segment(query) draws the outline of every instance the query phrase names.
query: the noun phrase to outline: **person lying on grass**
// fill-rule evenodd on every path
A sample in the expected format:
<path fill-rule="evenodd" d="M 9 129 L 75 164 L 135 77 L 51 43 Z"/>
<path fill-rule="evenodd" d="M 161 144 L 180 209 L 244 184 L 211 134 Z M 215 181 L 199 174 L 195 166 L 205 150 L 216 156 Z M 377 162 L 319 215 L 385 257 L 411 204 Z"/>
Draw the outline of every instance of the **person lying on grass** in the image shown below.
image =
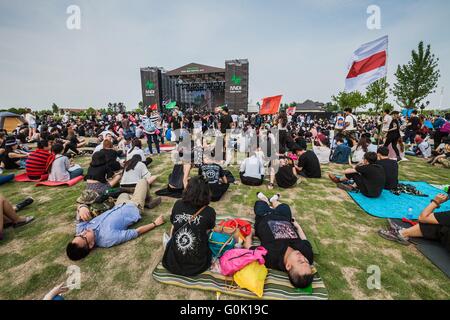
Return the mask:
<path fill-rule="evenodd" d="M 34 217 L 30 216 L 26 217 L 21 217 L 17 215 L 17 212 L 23 209 L 35 201 L 30 197 L 25 199 L 25 200 L 14 206 L 4 197 L 0 195 L 0 241 L 3 240 L 3 230 L 10 227 L 14 227 L 15 228 L 23 226 L 33 221 Z"/>
<path fill-rule="evenodd" d="M 296 288 L 306 288 L 313 282 L 313 275 L 311 266 L 313 263 L 313 252 L 312 247 L 305 234 L 299 224 L 293 219 L 290 207 L 279 202 L 280 196 L 279 194 L 274 195 L 270 200 L 260 191 L 256 196 L 260 199 L 254 204 L 255 220 L 255 234 L 260 240 L 262 245 L 268 252 L 265 258 L 265 263 L 266 267 L 282 271 L 287 272 L 291 283 Z M 252 235 L 250 234 L 245 240 L 244 247 L 248 249 L 252 248 Z"/>
<path fill-rule="evenodd" d="M 87 256 L 94 247 L 108 248 L 134 239 L 165 223 L 162 214 L 153 222 L 135 229 L 127 229 L 132 225 L 139 221 L 143 212 L 148 191 L 149 185 L 147 180 L 143 179 L 137 183 L 133 196 L 123 192 L 118 198 L 114 207 L 100 215 L 87 222 L 81 222 L 76 225 L 76 237 L 67 245 L 66 252 L 68 257 L 73 261 L 81 260 Z"/>
<path fill-rule="evenodd" d="M 385 186 L 385 173 L 383 167 L 377 164 L 378 158 L 376 153 L 372 152 L 367 152 L 364 156 L 364 160 L 362 165 L 358 165 L 348 169 L 344 170 L 345 177 L 339 179 L 336 175 L 329 173 L 329 178 L 337 184 L 338 188 L 348 191 L 360 191 L 365 196 L 371 198 L 376 198 L 380 196 Z M 348 184 L 349 180 L 354 182 L 352 184 Z"/>
<path fill-rule="evenodd" d="M 418 218 L 419 223 L 407 229 L 401 228 L 390 220 L 389 221 L 390 226 L 386 229 L 383 229 L 378 232 L 381 237 L 388 240 L 397 242 L 404 245 L 410 245 L 409 238 L 425 238 L 425 239 L 438 241 L 445 247 L 448 252 L 450 252 L 450 211 L 438 213 L 433 212 L 442 204 L 449 200 L 449 196 L 445 194 L 438 194 L 422 212 Z"/>

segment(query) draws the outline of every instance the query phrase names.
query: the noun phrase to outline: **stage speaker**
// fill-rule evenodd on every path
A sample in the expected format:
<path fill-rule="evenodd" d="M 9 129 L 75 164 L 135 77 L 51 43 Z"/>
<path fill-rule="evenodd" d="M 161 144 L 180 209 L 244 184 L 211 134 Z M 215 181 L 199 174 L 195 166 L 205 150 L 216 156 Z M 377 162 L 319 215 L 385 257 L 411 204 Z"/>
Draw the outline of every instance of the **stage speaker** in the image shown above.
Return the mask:
<path fill-rule="evenodd" d="M 239 59 L 237 60 L 229 60 L 225 62 L 225 103 L 228 107 L 230 112 L 233 113 L 248 112 L 249 72 L 249 63 L 247 59 Z"/>

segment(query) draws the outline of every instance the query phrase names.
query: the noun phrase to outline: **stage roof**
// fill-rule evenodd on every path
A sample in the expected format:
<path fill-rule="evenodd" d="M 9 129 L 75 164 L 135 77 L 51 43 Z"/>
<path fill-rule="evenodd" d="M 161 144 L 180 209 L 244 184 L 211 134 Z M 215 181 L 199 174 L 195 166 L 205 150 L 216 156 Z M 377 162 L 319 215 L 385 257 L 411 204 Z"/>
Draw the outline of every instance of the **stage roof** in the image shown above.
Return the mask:
<path fill-rule="evenodd" d="M 225 73 L 225 69 L 195 63 L 191 63 L 184 66 L 168 72 L 167 71 L 166 75 L 171 76 L 178 76 L 195 75 L 199 75 L 213 73 Z"/>

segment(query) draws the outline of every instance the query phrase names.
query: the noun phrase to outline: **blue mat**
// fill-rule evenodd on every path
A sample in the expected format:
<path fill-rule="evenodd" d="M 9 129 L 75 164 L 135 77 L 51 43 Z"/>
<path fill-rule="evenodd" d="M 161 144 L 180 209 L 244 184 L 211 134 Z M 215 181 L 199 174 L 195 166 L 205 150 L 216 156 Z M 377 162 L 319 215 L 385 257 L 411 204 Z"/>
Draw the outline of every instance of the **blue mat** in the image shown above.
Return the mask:
<path fill-rule="evenodd" d="M 349 192 L 349 194 L 353 199 L 364 211 L 373 216 L 381 218 L 388 218 L 401 219 L 407 216 L 409 208 L 412 208 L 412 219 L 417 220 L 422 211 L 436 195 L 445 192 L 436 188 L 425 182 L 400 181 L 401 183 L 413 185 L 420 191 L 429 197 L 422 197 L 404 194 L 398 196 L 386 190 L 383 190 L 382 195 L 378 198 L 374 199 L 366 197 L 360 193 Z M 449 201 L 441 205 L 441 207 L 434 212 L 440 213 L 438 212 L 450 211 L 450 201 Z"/>

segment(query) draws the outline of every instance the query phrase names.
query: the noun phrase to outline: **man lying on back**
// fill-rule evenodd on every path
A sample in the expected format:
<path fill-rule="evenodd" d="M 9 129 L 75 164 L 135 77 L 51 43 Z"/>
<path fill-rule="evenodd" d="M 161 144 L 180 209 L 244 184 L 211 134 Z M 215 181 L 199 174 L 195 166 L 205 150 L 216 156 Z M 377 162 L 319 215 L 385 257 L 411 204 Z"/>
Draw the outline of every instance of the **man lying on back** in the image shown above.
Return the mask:
<path fill-rule="evenodd" d="M 66 251 L 69 258 L 74 261 L 80 260 L 86 257 L 94 247 L 108 248 L 134 239 L 165 223 L 161 214 L 154 222 L 135 229 L 127 229 L 132 225 L 139 221 L 143 212 L 148 191 L 149 184 L 144 178 L 137 183 L 133 196 L 126 193 L 121 194 L 118 198 L 114 207 L 89 221 L 78 223 L 76 227 L 76 236 L 67 246 Z M 87 213 L 80 211 L 80 216 L 82 217 Z M 85 207 L 80 210 L 86 210 Z"/>

